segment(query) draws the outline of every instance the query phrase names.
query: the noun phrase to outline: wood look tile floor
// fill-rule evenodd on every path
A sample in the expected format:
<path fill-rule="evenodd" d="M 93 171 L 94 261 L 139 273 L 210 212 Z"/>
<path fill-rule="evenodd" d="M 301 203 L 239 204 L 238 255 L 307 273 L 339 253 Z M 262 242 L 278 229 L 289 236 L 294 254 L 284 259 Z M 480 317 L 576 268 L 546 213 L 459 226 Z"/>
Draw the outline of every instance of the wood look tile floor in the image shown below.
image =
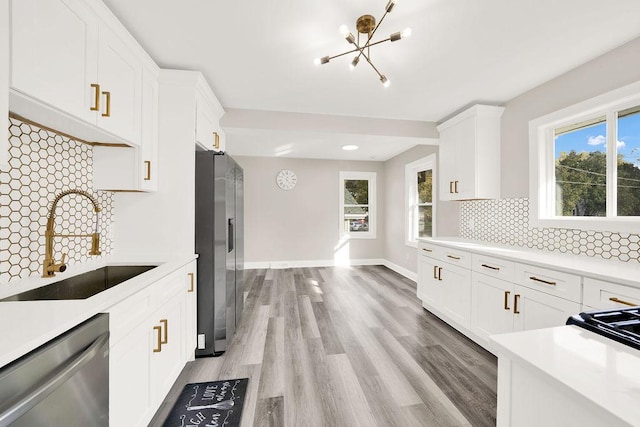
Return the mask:
<path fill-rule="evenodd" d="M 251 378 L 242 418 L 242 426 L 495 426 L 497 363 L 496 358 L 424 309 L 416 296 L 416 283 L 382 266 L 364 266 L 245 271 L 247 296 L 242 320 L 227 352 L 219 358 L 204 358 L 188 363 L 150 424 L 160 427 L 186 383 L 245 377 Z"/>

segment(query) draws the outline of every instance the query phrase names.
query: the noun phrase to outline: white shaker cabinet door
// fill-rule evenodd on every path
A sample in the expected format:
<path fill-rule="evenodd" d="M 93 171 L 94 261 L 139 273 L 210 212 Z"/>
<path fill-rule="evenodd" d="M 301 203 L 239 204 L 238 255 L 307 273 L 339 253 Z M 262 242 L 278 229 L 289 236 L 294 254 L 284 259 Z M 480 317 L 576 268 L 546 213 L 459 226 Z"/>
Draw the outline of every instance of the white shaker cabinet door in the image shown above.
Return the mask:
<path fill-rule="evenodd" d="M 473 273 L 472 284 L 472 288 L 471 327 L 471 331 L 489 343 L 489 336 L 495 334 L 507 333 L 513 331 L 513 306 L 514 284 L 492 277 L 483 274 Z"/>
<path fill-rule="evenodd" d="M 466 329 L 470 328 L 471 306 L 471 270 L 457 266 L 442 263 L 441 269 L 439 272 L 439 277 L 444 285 L 444 295 L 441 306 L 441 311 L 452 320 Z"/>
<path fill-rule="evenodd" d="M 12 0 L 11 5 L 11 77 L 10 86 L 17 91 L 84 120 L 95 124 L 95 112 L 90 109 L 94 104 L 95 89 L 91 85 L 97 83 L 98 18 L 78 0 Z"/>
<path fill-rule="evenodd" d="M 106 25 L 101 25 L 100 31 L 98 79 L 100 83 L 98 125 L 102 128 L 136 145 L 140 145 L 141 131 L 142 64 L 140 58 L 128 48 L 126 44 L 120 40 L 117 34 L 110 30 Z"/>
<path fill-rule="evenodd" d="M 514 331 L 521 331 L 559 326 L 565 325 L 568 318 L 572 315 L 580 312 L 581 307 L 579 303 L 574 302 L 519 285 L 515 285 L 514 293 Z"/>
<path fill-rule="evenodd" d="M 444 298 L 444 289 L 443 281 L 438 278 L 439 268 L 438 261 L 432 258 L 423 256 L 418 256 L 418 272 L 417 295 L 424 303 L 439 310 Z"/>

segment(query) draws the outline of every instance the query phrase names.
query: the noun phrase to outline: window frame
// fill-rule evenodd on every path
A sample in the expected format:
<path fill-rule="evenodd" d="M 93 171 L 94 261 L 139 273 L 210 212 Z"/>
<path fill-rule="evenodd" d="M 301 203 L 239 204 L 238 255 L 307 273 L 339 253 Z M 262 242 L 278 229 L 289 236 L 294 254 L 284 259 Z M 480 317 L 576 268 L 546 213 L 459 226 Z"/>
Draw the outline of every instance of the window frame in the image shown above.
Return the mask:
<path fill-rule="evenodd" d="M 614 209 L 617 180 L 617 164 L 616 157 L 617 127 L 610 124 L 617 122 L 616 113 L 640 104 L 640 81 L 639 81 L 538 118 L 529 122 L 529 222 L 531 227 L 550 228 L 564 228 L 599 231 L 626 232 L 636 232 L 640 223 L 640 217 L 619 217 Z M 607 134 L 607 217 L 578 217 L 568 216 L 564 217 L 555 215 L 555 179 L 554 130 L 594 118 L 605 115 Z"/>
<path fill-rule="evenodd" d="M 417 173 L 428 170 L 432 170 L 432 199 L 431 203 L 432 211 L 432 228 L 431 233 L 434 238 L 436 235 L 436 191 L 437 187 L 436 182 L 437 177 L 436 168 L 436 155 L 432 154 L 405 165 L 405 245 L 417 248 L 419 239 L 417 235 L 418 230 L 416 221 L 418 206 Z"/>
<path fill-rule="evenodd" d="M 344 171 L 339 171 L 339 234 L 340 238 L 359 239 L 376 239 L 376 218 L 377 202 L 376 195 L 377 191 L 376 182 L 376 172 Z M 369 230 L 366 232 L 348 232 L 344 231 L 344 211 L 345 205 L 344 200 L 345 180 L 368 180 L 368 198 Z"/>

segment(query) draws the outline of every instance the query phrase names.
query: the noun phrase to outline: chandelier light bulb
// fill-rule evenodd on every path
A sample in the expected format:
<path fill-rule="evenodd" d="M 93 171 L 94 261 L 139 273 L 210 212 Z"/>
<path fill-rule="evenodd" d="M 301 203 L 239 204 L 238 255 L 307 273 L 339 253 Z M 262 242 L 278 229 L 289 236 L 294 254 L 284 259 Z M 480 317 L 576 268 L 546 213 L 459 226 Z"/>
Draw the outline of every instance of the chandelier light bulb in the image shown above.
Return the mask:
<path fill-rule="evenodd" d="M 313 61 L 314 65 L 320 65 L 321 63 L 321 59 L 319 58 L 315 58 Z"/>
<path fill-rule="evenodd" d="M 346 38 L 349 33 L 350 35 L 350 31 L 347 25 L 344 24 L 339 27 L 339 31 L 342 36 Z"/>
<path fill-rule="evenodd" d="M 385 88 L 388 88 L 390 85 L 390 81 L 386 76 L 382 75 L 380 78 L 380 80 Z"/>
<path fill-rule="evenodd" d="M 350 69 L 352 70 L 355 69 L 355 68 L 359 62 L 359 56 L 355 56 L 350 65 Z"/>
<path fill-rule="evenodd" d="M 410 28 L 405 28 L 401 33 L 402 38 L 406 38 L 410 37 L 412 33 L 412 29 Z"/>

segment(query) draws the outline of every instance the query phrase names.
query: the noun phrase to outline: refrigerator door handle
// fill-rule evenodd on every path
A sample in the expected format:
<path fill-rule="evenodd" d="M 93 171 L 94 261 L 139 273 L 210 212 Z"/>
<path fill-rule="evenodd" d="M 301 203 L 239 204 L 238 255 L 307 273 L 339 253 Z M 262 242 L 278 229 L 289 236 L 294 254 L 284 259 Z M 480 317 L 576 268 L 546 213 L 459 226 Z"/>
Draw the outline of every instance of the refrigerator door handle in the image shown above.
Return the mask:
<path fill-rule="evenodd" d="M 229 218 L 228 221 L 228 253 L 229 253 L 234 250 L 234 231 L 233 218 Z"/>

